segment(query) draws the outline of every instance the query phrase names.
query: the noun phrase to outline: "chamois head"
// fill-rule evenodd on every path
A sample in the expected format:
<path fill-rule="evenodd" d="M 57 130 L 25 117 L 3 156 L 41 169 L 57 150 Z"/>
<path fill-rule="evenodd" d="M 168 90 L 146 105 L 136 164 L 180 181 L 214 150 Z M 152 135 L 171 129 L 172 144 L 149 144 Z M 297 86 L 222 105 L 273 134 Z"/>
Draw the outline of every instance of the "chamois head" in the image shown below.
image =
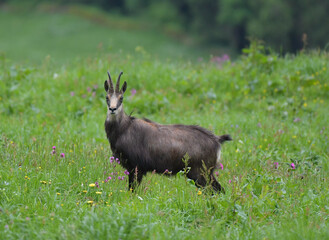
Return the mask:
<path fill-rule="evenodd" d="M 115 89 L 114 89 L 112 80 L 109 71 L 108 74 L 109 79 L 104 82 L 104 86 L 105 90 L 107 93 L 106 98 L 108 109 L 108 116 L 114 116 L 122 112 L 122 109 L 123 95 L 126 90 L 127 86 L 126 80 L 123 84 L 121 89 L 119 91 L 120 85 L 120 78 L 123 73 L 124 72 L 120 72 L 116 85 Z"/>

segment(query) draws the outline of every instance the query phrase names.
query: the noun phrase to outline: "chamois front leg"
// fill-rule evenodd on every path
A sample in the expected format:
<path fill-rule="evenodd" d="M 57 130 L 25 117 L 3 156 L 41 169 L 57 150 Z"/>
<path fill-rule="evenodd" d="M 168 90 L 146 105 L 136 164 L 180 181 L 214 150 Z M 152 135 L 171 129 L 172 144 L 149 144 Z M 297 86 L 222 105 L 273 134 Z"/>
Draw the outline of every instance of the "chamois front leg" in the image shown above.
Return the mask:
<path fill-rule="evenodd" d="M 142 179 L 144 174 L 137 168 L 137 167 L 129 171 L 129 187 L 128 185 L 129 189 L 128 190 L 134 191 L 135 189 L 140 183 Z"/>

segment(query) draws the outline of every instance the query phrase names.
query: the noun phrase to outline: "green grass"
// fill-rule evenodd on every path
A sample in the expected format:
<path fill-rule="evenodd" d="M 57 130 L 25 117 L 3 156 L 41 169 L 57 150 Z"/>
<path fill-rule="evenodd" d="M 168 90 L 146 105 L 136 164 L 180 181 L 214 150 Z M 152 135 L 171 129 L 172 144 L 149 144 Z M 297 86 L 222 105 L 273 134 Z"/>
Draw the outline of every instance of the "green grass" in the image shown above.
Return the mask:
<path fill-rule="evenodd" d="M 279 57 L 274 54 L 264 55 L 262 46 L 254 44 L 237 61 L 220 64 L 206 60 L 195 63 L 183 60 L 168 61 L 138 49 L 132 53 L 123 55 L 117 52 L 100 52 L 98 56 L 75 58 L 68 63 L 56 62 L 55 66 L 48 58 L 39 64 L 27 64 L 1 57 L 0 65 L 0 239 L 329 239 L 328 216 L 329 212 L 328 155 L 329 54 L 325 52 L 315 52 L 301 53 L 296 56 Z M 218 134 L 230 133 L 235 141 L 224 144 L 222 161 L 224 169 L 218 171 L 218 180 L 226 189 L 226 195 L 211 195 L 189 183 L 183 176 L 168 177 L 149 173 L 134 193 L 127 191 L 127 181 L 112 178 L 108 183 L 104 181 L 113 172 L 123 176 L 123 169 L 110 163 L 111 150 L 106 139 L 103 125 L 106 115 L 105 93 L 103 87 L 107 69 L 115 76 L 122 70 L 128 87 L 124 103 L 125 111 L 137 117 L 146 117 L 165 124 L 178 123 L 202 125 Z M 100 188 L 88 186 L 97 181 Z M 52 154 L 52 146 L 56 146 L 56 154 Z M 131 89 L 136 89 L 136 94 L 132 96 Z M 292 170 L 291 163 L 297 166 Z"/>
<path fill-rule="evenodd" d="M 195 58 L 207 56 L 209 51 L 193 45 L 191 40 L 186 37 L 170 37 L 175 36 L 175 32 L 169 34 L 165 34 L 160 27 L 153 23 L 145 20 L 129 19 L 114 15 L 108 15 L 100 10 L 88 8 L 80 6 L 73 6 L 59 7 L 55 5 L 41 5 L 34 10 L 24 11 L 15 8 L 9 4 L 8 11 L 7 8 L 0 9 L 0 53 L 5 53 L 7 58 L 20 62 L 31 64 L 41 64 L 46 58 L 51 60 L 53 64 L 63 63 L 67 63 L 81 57 L 85 58 L 90 57 L 97 57 L 104 53 L 115 54 L 119 57 L 129 55 L 136 50 L 138 51 L 152 53 L 152 56 L 156 56 L 163 59 L 172 58 Z M 183 42 L 190 42 L 190 44 L 183 44 Z"/>

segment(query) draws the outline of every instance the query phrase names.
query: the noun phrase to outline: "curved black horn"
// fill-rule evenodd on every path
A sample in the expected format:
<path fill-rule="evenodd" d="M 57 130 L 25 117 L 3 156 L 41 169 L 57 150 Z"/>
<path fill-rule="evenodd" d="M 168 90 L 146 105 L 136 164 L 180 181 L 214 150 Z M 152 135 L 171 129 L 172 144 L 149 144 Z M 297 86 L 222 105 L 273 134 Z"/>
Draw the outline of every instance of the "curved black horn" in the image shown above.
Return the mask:
<path fill-rule="evenodd" d="M 109 79 L 108 81 L 110 86 L 109 91 L 112 92 L 113 92 L 114 88 L 113 89 L 113 84 L 109 71 L 107 71 Z"/>
<path fill-rule="evenodd" d="M 119 92 L 120 85 L 120 81 L 121 75 L 124 73 L 122 72 L 121 71 L 118 77 L 118 79 L 116 85 L 116 90 L 114 91 Z"/>

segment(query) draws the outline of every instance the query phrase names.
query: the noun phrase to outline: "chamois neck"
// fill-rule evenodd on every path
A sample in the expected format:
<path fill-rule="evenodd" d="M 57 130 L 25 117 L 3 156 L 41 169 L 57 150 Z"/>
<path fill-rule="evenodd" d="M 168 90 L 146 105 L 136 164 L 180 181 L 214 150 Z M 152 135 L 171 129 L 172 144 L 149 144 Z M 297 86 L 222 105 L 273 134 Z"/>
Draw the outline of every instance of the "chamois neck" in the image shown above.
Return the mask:
<path fill-rule="evenodd" d="M 122 110 L 121 108 L 120 111 L 116 114 L 111 114 L 109 111 L 107 114 L 107 119 L 105 120 L 111 124 L 116 124 L 120 125 L 120 123 L 125 122 L 125 120 L 129 118 L 126 114 L 123 109 L 123 106 L 121 106 Z"/>
<path fill-rule="evenodd" d="M 105 123 L 105 129 L 107 136 L 108 139 L 111 145 L 112 151 L 115 151 L 114 147 L 117 140 L 119 136 L 129 128 L 132 119 L 133 118 L 129 116 L 125 114 L 125 113 L 122 108 L 122 111 L 118 112 L 118 114 L 114 115 L 108 114 Z"/>

